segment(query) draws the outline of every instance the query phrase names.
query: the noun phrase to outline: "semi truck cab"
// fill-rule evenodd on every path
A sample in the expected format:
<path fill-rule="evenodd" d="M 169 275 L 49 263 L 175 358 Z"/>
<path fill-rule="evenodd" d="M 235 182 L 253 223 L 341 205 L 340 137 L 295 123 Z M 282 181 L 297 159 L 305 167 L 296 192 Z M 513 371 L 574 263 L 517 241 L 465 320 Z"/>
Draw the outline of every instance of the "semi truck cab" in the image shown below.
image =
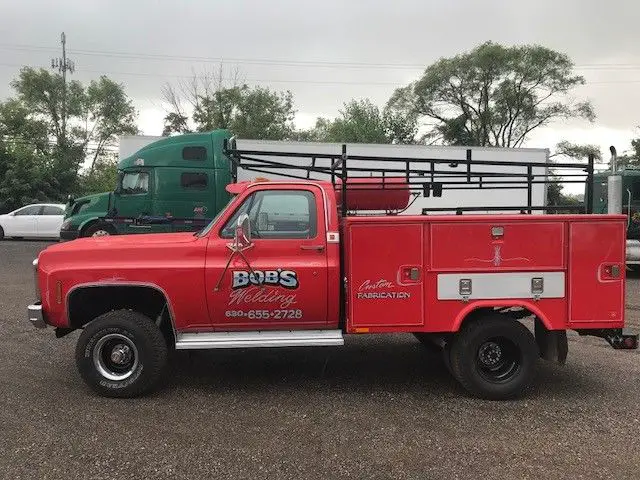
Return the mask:
<path fill-rule="evenodd" d="M 222 129 L 210 132 L 168 137 L 145 146 L 127 158 L 121 159 L 118 165 L 118 179 L 113 191 L 74 199 L 70 197 L 65 210 L 65 217 L 60 234 L 62 240 L 71 240 L 79 237 L 137 233 L 149 233 L 183 231 L 196 231 L 204 227 L 227 202 L 230 197 L 224 187 L 231 182 L 231 163 L 222 151 L 225 139 L 230 137 L 230 133 Z"/>

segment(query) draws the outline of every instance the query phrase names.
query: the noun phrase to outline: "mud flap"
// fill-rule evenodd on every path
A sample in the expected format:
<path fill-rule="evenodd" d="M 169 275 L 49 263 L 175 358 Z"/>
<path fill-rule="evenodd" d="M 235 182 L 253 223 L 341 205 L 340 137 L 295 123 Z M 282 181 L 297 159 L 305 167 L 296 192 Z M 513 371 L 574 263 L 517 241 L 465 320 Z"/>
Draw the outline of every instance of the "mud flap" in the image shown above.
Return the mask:
<path fill-rule="evenodd" d="M 536 342 L 538 346 L 541 358 L 545 360 L 554 362 L 564 366 L 568 352 L 568 342 L 565 330 L 548 330 L 538 318 L 535 318 L 534 325 L 534 330 Z"/>

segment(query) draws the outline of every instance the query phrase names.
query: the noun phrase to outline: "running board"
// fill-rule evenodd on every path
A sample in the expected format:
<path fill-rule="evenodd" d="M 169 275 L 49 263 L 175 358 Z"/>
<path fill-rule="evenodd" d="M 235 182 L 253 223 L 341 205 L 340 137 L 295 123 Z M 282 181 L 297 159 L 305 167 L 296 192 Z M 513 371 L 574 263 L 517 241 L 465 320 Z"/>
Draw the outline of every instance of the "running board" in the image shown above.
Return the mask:
<path fill-rule="evenodd" d="M 243 348 L 274 347 L 309 346 L 340 346 L 345 344 L 341 330 L 297 330 L 295 331 L 259 331 L 237 332 L 189 333 L 178 333 L 175 348 L 179 350 L 198 349 Z"/>

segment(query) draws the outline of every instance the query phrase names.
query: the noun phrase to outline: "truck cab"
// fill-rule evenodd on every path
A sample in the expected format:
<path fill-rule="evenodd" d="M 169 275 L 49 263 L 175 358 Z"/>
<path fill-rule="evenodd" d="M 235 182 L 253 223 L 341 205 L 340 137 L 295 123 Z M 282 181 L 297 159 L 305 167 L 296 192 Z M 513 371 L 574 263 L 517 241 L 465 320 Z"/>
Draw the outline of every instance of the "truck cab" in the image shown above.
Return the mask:
<path fill-rule="evenodd" d="M 79 237 L 137 233 L 151 233 L 185 231 L 195 231 L 203 228 L 228 201 L 229 195 L 224 188 L 231 180 L 231 163 L 222 150 L 224 141 L 230 137 L 229 131 L 217 130 L 211 132 L 181 135 L 162 139 L 145 146 L 132 155 L 120 160 L 118 167 L 118 179 L 113 191 L 69 200 L 65 209 L 65 217 L 60 234 L 62 240 L 71 240 Z"/>

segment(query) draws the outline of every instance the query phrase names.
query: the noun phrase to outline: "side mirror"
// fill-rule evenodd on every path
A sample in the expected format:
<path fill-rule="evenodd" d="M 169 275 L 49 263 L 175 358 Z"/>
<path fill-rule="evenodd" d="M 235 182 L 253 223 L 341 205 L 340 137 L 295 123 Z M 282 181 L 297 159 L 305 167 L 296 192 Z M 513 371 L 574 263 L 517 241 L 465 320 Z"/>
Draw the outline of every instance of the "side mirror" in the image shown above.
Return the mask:
<path fill-rule="evenodd" d="M 251 240 L 251 233 L 249 216 L 246 213 L 239 216 L 237 224 L 235 231 L 234 242 L 234 246 L 236 250 L 240 251 L 250 247 L 252 245 Z"/>

